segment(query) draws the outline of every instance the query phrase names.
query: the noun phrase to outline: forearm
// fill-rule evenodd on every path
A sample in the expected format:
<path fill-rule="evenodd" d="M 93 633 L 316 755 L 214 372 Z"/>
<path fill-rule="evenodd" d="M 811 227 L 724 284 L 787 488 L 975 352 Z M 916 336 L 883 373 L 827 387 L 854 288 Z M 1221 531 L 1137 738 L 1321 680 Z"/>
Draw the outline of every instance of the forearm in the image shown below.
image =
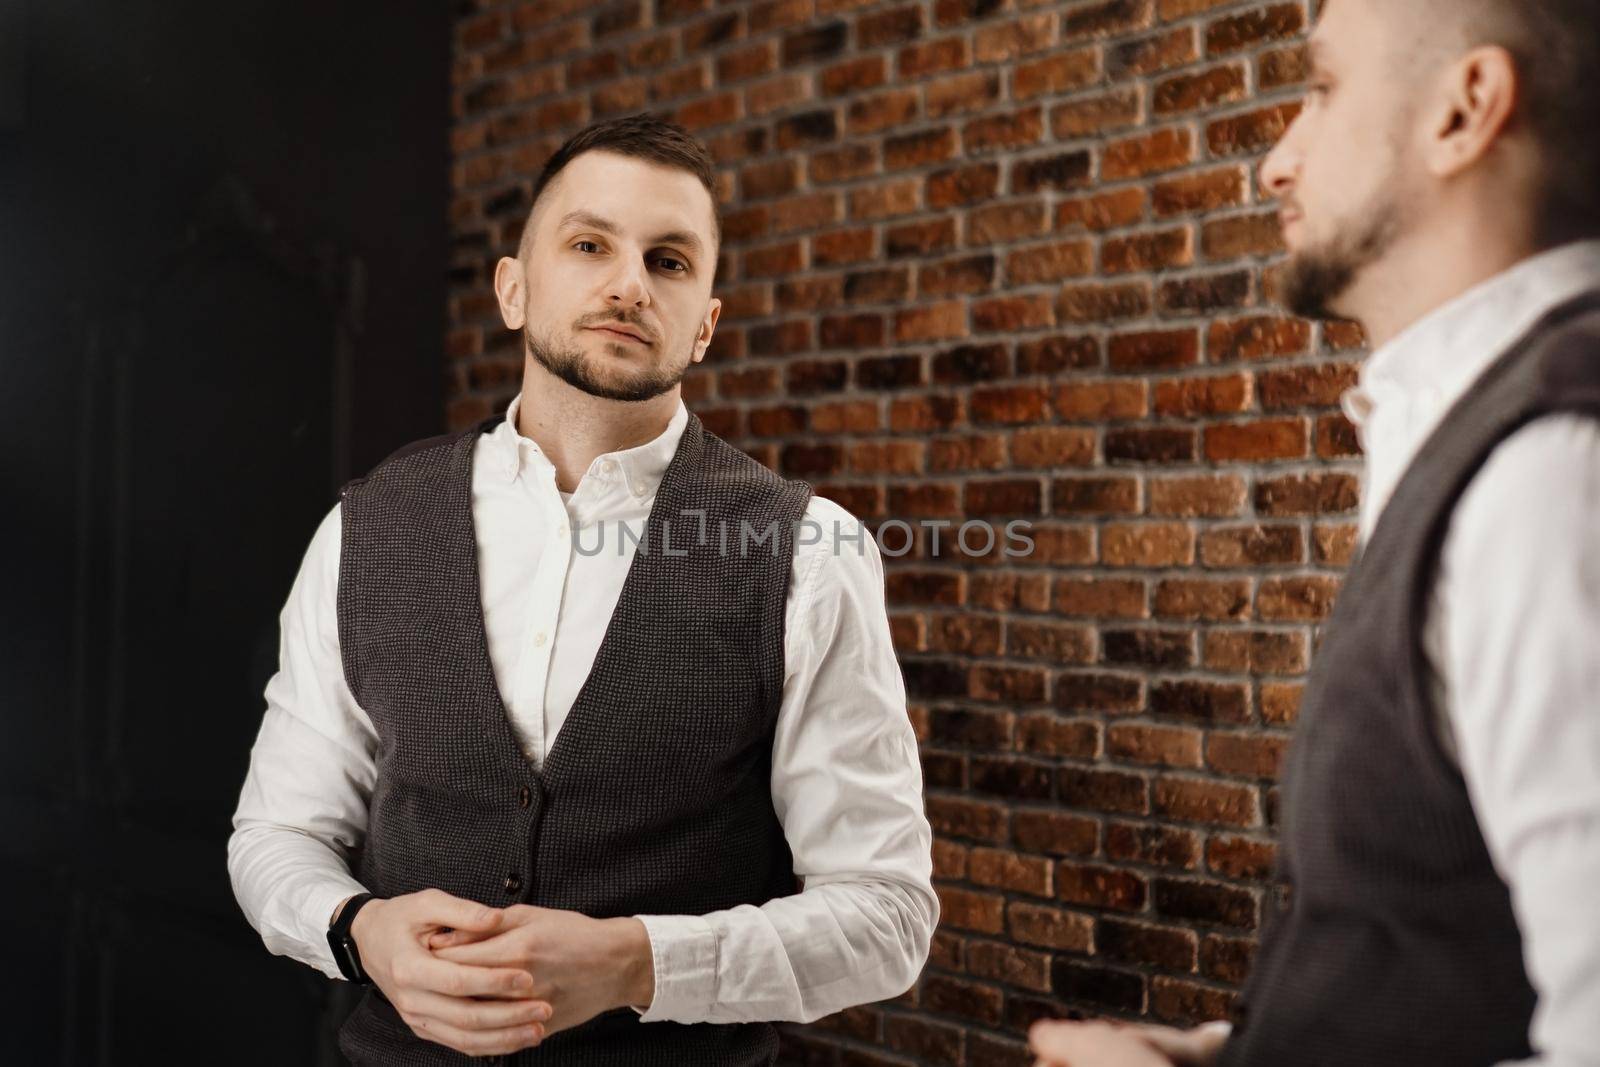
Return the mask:
<path fill-rule="evenodd" d="M 228 867 L 235 894 L 246 917 L 270 952 L 297 960 L 335 979 L 342 976 L 327 944 L 325 932 L 339 904 L 365 889 L 335 851 L 313 838 L 288 828 L 265 826 L 245 826 L 235 831 L 228 844 Z"/>
<path fill-rule="evenodd" d="M 755 906 L 747 905 L 702 916 L 639 916 L 650 933 L 655 973 L 654 997 L 642 1021 L 708 1022 L 781 1021 L 808 1022 L 851 1006 L 889 999 L 911 987 L 926 960 L 939 906 L 930 888 L 887 881 L 841 881 L 809 885 L 804 892 Z"/>

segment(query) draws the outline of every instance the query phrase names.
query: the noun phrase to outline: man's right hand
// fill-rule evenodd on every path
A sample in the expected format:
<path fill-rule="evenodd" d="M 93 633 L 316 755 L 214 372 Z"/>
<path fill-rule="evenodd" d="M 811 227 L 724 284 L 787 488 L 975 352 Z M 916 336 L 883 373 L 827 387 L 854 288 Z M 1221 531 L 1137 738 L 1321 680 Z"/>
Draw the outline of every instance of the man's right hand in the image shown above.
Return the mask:
<path fill-rule="evenodd" d="M 357 914 L 350 928 L 364 968 L 413 1031 L 420 1037 L 470 1055 L 508 1054 L 540 1043 L 552 1009 L 548 1002 L 531 998 L 532 976 L 519 968 L 466 965 L 437 958 L 427 947 L 427 938 L 444 927 L 491 934 L 501 922 L 502 910 L 459 898 L 436 888 L 397 897 L 369 900 Z"/>

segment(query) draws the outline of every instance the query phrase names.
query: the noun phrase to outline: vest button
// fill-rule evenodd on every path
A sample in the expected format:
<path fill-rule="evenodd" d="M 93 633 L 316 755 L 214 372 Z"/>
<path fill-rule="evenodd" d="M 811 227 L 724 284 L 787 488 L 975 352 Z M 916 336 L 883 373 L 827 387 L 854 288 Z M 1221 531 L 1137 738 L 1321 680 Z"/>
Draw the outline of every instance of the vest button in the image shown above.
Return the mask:
<path fill-rule="evenodd" d="M 508 875 L 504 882 L 504 888 L 507 893 L 516 894 L 520 889 L 522 884 L 520 878 L 517 874 L 513 873 Z"/>
<path fill-rule="evenodd" d="M 526 784 L 520 788 L 518 799 L 520 807 L 526 809 L 530 807 L 531 803 L 531 790 Z"/>

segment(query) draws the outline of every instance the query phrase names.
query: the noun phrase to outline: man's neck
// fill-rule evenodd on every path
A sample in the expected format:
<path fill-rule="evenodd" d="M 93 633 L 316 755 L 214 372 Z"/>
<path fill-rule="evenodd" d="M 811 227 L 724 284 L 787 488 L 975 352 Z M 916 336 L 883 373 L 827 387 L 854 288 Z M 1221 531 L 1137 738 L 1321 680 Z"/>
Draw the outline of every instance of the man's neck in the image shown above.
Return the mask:
<path fill-rule="evenodd" d="M 597 456 L 643 445 L 663 434 L 680 404 L 681 386 L 644 402 L 619 401 L 592 396 L 559 379 L 530 359 L 526 366 L 517 419 L 517 432 L 534 441 L 555 467 L 558 490 L 572 493 Z"/>
<path fill-rule="evenodd" d="M 1429 236 L 1428 240 L 1414 238 L 1400 242 L 1382 262 L 1364 273 L 1341 302 L 1351 308 L 1350 315 L 1361 323 L 1372 350 L 1380 348 L 1423 317 L 1481 283 L 1505 271 L 1540 250 L 1530 242 L 1463 228 Z"/>

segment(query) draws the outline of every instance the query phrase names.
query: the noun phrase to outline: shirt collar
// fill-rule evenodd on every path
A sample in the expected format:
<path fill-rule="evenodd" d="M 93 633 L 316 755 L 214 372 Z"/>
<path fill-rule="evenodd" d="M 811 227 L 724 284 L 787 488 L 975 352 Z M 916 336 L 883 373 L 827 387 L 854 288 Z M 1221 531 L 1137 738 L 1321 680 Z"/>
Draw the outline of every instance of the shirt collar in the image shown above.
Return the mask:
<path fill-rule="evenodd" d="M 663 432 L 651 441 L 631 448 L 605 453 L 595 458 L 585 476 L 607 483 L 620 479 L 620 485 L 634 497 L 647 497 L 656 489 L 673 457 L 688 421 L 688 411 L 680 397 L 676 410 Z M 551 467 L 550 460 L 533 440 L 520 434 L 516 424 L 521 398 L 520 393 L 511 400 L 504 419 L 493 431 L 501 470 L 507 482 L 514 481 L 526 463 Z"/>
<path fill-rule="evenodd" d="M 1369 421 L 1375 406 L 1390 398 L 1425 402 L 1433 410 L 1451 406 L 1508 346 L 1525 333 L 1548 310 L 1583 291 L 1600 286 L 1600 238 L 1568 243 L 1526 258 L 1501 273 L 1483 281 L 1426 314 L 1370 354 L 1361 369 L 1357 383 L 1341 397 L 1341 406 L 1359 431 Z"/>

